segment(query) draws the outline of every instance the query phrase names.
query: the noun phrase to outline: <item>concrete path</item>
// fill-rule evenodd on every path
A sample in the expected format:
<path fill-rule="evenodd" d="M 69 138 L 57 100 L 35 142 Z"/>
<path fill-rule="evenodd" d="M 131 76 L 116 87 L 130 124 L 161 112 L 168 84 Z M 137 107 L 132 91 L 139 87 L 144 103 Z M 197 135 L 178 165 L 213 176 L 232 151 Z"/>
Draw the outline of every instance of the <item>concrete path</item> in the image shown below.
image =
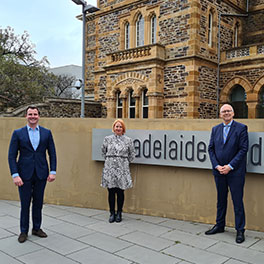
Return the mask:
<path fill-rule="evenodd" d="M 109 213 L 107 211 L 63 206 L 45 205 L 43 211 L 43 230 L 47 232 L 49 238 L 39 238 L 29 234 L 28 240 L 22 244 L 18 243 L 17 239 L 19 232 L 19 202 L 0 200 L 0 264 L 74 264 L 78 263 L 93 264 L 173 264 L 177 263 L 184 264 L 190 263 L 201 264 L 243 264 L 247 263 L 254 264 L 264 264 L 264 233 L 246 230 L 246 242 L 239 244 L 235 243 L 235 230 L 227 227 L 226 232 L 210 236 L 203 235 L 205 231 L 209 229 L 210 225 L 175 220 L 164 218 L 123 213 L 123 222 L 110 224 L 108 222 Z"/>

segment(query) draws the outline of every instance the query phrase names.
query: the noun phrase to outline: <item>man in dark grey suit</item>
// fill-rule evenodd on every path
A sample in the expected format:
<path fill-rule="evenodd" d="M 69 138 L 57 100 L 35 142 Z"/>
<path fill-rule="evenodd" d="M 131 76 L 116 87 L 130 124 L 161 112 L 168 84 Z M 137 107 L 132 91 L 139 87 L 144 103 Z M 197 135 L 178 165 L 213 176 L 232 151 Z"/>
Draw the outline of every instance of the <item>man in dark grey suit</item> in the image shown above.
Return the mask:
<path fill-rule="evenodd" d="M 220 110 L 220 116 L 224 122 L 212 128 L 210 141 L 208 149 L 213 169 L 217 191 L 217 210 L 216 225 L 211 229 L 205 232 L 206 235 L 210 235 L 218 233 L 224 232 L 227 206 L 228 187 L 231 193 L 234 207 L 235 217 L 235 227 L 237 232 L 236 239 L 236 243 L 242 243 L 245 239 L 244 235 L 245 219 L 245 215 L 243 201 L 243 197 L 246 168 L 246 160 L 248 148 L 248 137 L 247 126 L 233 120 L 234 115 L 234 111 L 231 105 L 225 103 Z"/>
<path fill-rule="evenodd" d="M 18 186 L 21 204 L 20 225 L 20 234 L 17 240 L 21 243 L 25 242 L 27 238 L 29 226 L 29 214 L 31 199 L 32 201 L 32 219 L 33 225 L 32 234 L 41 237 L 47 237 L 47 234 L 41 229 L 43 200 L 45 187 L 47 181 L 51 182 L 55 180 L 56 168 L 56 154 L 55 147 L 51 131 L 38 125 L 39 117 L 39 111 L 37 107 L 29 106 L 26 111 L 27 126 L 21 128 L 14 131 L 10 143 L 8 158 L 10 170 L 14 184 Z M 46 158 L 46 154 L 48 151 L 50 170 Z M 19 152 L 19 158 L 17 158 Z"/>

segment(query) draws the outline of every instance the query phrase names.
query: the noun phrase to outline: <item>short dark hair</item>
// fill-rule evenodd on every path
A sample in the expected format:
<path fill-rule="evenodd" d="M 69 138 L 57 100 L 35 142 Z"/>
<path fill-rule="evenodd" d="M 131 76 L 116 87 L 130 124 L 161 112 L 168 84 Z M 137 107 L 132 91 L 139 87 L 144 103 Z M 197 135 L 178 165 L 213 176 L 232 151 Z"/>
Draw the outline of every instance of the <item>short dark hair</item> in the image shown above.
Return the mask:
<path fill-rule="evenodd" d="M 31 105 L 27 107 L 26 110 L 26 116 L 29 109 L 37 109 L 38 113 L 39 116 L 40 114 L 40 112 L 38 107 L 33 105 Z"/>

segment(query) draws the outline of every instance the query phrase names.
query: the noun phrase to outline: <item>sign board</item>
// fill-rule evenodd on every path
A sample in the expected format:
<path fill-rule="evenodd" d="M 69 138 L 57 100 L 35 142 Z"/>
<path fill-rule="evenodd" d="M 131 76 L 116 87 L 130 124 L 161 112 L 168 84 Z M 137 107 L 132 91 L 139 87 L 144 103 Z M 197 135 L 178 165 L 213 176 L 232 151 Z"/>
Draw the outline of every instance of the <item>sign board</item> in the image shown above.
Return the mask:
<path fill-rule="evenodd" d="M 133 139 L 136 152 L 136 158 L 132 163 L 165 166 L 171 166 L 197 168 L 211 169 L 211 164 L 208 152 L 208 146 L 210 138 L 210 131 L 192 131 L 170 130 L 127 130 L 126 135 Z M 249 147 L 247 159 L 247 171 L 254 173 L 264 173 L 263 158 L 263 146 L 264 132 L 249 132 Z M 92 138 L 92 160 L 102 161 L 104 160 L 101 153 L 101 148 L 104 137 L 113 133 L 110 129 L 93 129 Z"/>

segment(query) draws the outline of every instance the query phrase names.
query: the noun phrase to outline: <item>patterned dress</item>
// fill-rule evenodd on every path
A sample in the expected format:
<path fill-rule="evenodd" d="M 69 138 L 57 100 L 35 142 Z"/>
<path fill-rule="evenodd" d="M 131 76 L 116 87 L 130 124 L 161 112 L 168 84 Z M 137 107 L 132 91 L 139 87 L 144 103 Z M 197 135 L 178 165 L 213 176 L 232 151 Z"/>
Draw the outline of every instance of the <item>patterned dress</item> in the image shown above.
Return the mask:
<path fill-rule="evenodd" d="M 133 186 L 129 167 L 129 163 L 134 159 L 135 155 L 135 151 L 132 139 L 124 135 L 119 136 L 114 134 L 115 135 L 105 136 L 102 147 L 102 155 L 104 156 L 105 160 L 102 176 L 101 186 L 107 188 L 119 188 L 124 190 L 132 187 Z"/>

